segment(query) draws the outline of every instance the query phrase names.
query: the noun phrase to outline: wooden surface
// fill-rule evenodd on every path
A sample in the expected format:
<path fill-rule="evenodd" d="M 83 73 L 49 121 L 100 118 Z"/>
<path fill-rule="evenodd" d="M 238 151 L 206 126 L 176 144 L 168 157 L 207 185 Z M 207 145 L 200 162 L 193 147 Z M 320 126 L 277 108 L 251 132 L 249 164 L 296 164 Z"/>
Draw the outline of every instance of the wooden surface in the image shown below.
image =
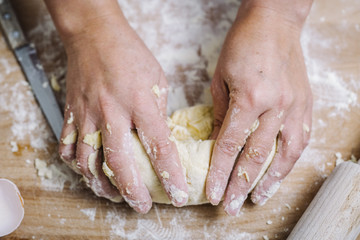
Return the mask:
<path fill-rule="evenodd" d="M 182 239 L 262 239 L 265 235 L 272 239 L 285 239 L 309 204 L 325 179 L 334 167 L 335 152 L 341 152 L 345 158 L 353 154 L 360 157 L 360 113 L 358 96 L 360 92 L 360 3 L 355 0 L 340 1 L 332 0 L 317 0 L 314 5 L 305 27 L 305 34 L 302 39 L 311 83 L 314 95 L 314 107 L 313 132 L 310 145 L 274 197 L 264 206 L 255 206 L 248 202 L 244 206 L 242 215 L 236 218 L 227 216 L 221 208 L 208 205 L 179 208 L 155 204 L 148 215 L 140 215 L 134 212 L 125 204 L 116 204 L 94 196 L 79 180 L 81 179 L 61 164 L 56 153 L 56 144 L 44 119 L 34 100 L 15 60 L 2 39 L 0 43 L 0 155 L 0 177 L 9 179 L 16 183 L 25 201 L 25 217 L 21 226 L 13 233 L 4 239 Z M 14 2 L 28 37 L 36 44 L 47 73 L 56 75 L 59 79 L 63 77 L 66 61 L 64 53 L 42 4 L 35 1 L 18 1 Z M 62 171 L 51 179 L 40 178 L 33 163 L 36 158 L 45 160 L 50 168 L 57 167 Z M 10 141 L 15 141 L 19 147 L 18 152 L 12 152 Z M 175 80 L 169 77 L 170 84 Z M 43 42 L 44 37 L 51 40 Z M 338 94 L 337 88 L 341 89 Z"/>

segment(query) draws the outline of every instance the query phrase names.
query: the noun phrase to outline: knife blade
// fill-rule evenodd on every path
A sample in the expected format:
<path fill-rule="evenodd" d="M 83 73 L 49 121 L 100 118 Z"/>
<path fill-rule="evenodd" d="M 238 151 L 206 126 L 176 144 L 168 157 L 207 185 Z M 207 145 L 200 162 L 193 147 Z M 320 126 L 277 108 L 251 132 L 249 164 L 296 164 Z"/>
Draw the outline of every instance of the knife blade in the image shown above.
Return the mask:
<path fill-rule="evenodd" d="M 9 47 L 13 52 L 24 74 L 30 85 L 36 99 L 52 130 L 58 141 L 60 141 L 61 132 L 63 123 L 63 115 L 57 102 L 48 79 L 43 70 L 34 47 L 27 41 L 9 1 L 7 0 L 0 0 L 0 22 L 1 28 Z"/>

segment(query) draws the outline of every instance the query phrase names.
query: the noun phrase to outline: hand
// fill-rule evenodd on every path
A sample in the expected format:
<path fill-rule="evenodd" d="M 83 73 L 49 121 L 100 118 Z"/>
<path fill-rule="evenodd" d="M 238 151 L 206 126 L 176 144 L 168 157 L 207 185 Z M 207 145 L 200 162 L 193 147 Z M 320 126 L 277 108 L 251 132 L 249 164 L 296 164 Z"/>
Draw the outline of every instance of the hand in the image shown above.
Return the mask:
<path fill-rule="evenodd" d="M 77 133 L 76 143 L 68 144 L 61 143 L 59 151 L 61 156 L 66 162 L 71 163 L 74 159 L 77 167 L 87 183 L 97 195 L 111 199 L 118 198 L 120 194 L 130 206 L 140 213 L 148 213 L 152 203 L 151 197 L 142 179 L 132 151 L 131 138 L 131 129 L 136 129 L 140 139 L 150 158 L 155 171 L 174 206 L 183 206 L 187 201 L 187 187 L 178 155 L 175 143 L 169 140 L 170 132 L 166 123 L 166 115 L 167 83 L 161 67 L 144 44 L 128 24 L 122 14 L 119 12 L 113 15 L 102 16 L 90 22 L 79 34 L 63 37 L 68 58 L 67 89 L 65 120 L 62 135 L 63 140 L 72 133 Z M 93 147 L 84 142 L 84 137 L 99 130 L 101 131 L 102 145 Z M 114 178 L 117 189 L 112 186 L 102 171 L 102 154 L 110 169 L 114 172 Z M 157 93 L 156 85 L 161 89 Z M 91 164 L 91 158 L 96 164 Z"/>
<path fill-rule="evenodd" d="M 237 18 L 228 34 L 223 47 L 213 79 L 211 89 L 214 102 L 214 114 L 215 120 L 212 138 L 216 140 L 212 156 L 210 172 L 207 179 L 206 190 L 207 197 L 212 204 L 218 204 L 226 191 L 223 204 L 226 212 L 231 215 L 237 215 L 249 192 L 250 187 L 260 171 L 261 167 L 271 151 L 274 141 L 279 133 L 277 153 L 267 172 L 252 193 L 251 199 L 254 203 L 263 204 L 276 192 L 281 182 L 290 171 L 308 143 L 310 135 L 312 108 L 312 96 L 309 84 L 299 39 L 302 25 L 270 8 L 255 5 L 246 0 L 240 8 Z M 249 136 L 251 127 L 258 118 L 259 124 L 258 129 Z M 239 171 L 247 171 L 248 178 L 244 177 Z M 236 159 L 242 148 L 242 151 L 236 163 Z"/>

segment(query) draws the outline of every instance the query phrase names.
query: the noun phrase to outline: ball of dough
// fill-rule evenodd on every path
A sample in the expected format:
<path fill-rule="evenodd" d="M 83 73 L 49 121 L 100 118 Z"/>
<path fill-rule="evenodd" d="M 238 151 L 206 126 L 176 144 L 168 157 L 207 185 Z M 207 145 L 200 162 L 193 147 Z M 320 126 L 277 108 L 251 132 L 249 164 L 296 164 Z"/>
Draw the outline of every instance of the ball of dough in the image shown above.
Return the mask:
<path fill-rule="evenodd" d="M 178 110 L 168 119 L 168 125 L 172 133 L 172 138 L 176 145 L 179 153 L 179 157 L 181 162 L 188 187 L 189 193 L 189 197 L 187 205 L 196 205 L 208 202 L 205 193 L 205 187 L 206 179 L 209 169 L 212 151 L 215 141 L 213 140 L 208 140 L 213 128 L 213 115 L 211 106 L 201 105 Z M 150 160 L 137 135 L 136 131 L 132 131 L 132 143 L 136 161 L 140 171 L 142 179 L 147 187 L 154 202 L 170 204 L 171 203 L 162 187 L 160 182 L 153 169 Z M 265 172 L 272 160 L 275 154 L 276 144 L 275 144 L 259 175 L 252 186 L 252 190 Z M 113 173 L 104 161 L 103 168 L 106 175 L 112 180 Z"/>

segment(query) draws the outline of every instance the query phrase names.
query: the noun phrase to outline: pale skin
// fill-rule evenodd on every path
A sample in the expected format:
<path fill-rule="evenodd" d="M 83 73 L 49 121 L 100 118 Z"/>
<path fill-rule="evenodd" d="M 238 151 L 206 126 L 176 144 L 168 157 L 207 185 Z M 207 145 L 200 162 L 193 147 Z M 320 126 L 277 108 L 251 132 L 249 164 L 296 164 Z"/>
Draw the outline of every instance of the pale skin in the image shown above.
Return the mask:
<path fill-rule="evenodd" d="M 59 151 L 63 160 L 70 164 L 75 161 L 77 170 L 88 180 L 89 185 L 97 195 L 112 199 L 122 196 L 139 214 L 148 212 L 152 204 L 151 196 L 142 180 L 129 145 L 129 134 L 131 129 L 136 129 L 158 176 L 172 203 L 176 206 L 183 206 L 187 201 L 187 188 L 175 144 L 169 140 L 170 131 L 166 125 L 166 90 L 158 97 L 153 93 L 152 88 L 156 84 L 161 89 L 167 89 L 167 83 L 161 67 L 142 41 L 128 24 L 115 0 L 100 1 L 92 0 L 85 3 L 79 0 L 45 0 L 64 44 L 68 57 L 67 94 L 64 125 L 62 139 L 76 130 L 78 134 L 75 144 L 60 143 Z M 206 193 L 210 202 L 216 206 L 224 197 L 223 204 L 226 212 L 232 216 L 238 213 L 253 181 L 256 177 L 280 130 L 277 154 L 265 176 L 252 193 L 252 201 L 257 204 L 264 204 L 270 196 L 269 190 L 289 173 L 309 141 L 311 125 L 312 97 L 299 40 L 302 27 L 311 6 L 311 0 L 276 0 L 266 1 L 244 0 L 233 25 L 229 32 L 220 55 L 211 88 L 213 94 L 215 123 L 212 138 L 216 140 L 206 185 Z M 101 130 L 103 151 L 98 153 L 95 164 L 100 175 L 96 176 L 89 170 L 88 157 L 96 150 L 83 142 L 85 135 Z M 116 188 L 112 186 L 101 170 L 102 155 L 114 175 Z M 260 123 L 258 129 L 248 137 L 248 131 L 257 118 Z M 236 174 L 239 167 L 246 170 L 250 179 L 241 178 Z M 169 178 L 162 178 L 163 171 L 169 173 Z M 243 149 L 235 166 L 235 160 L 243 147 Z M 180 199 L 175 197 L 180 190 L 182 194 Z M 72 115 L 75 121 L 66 123 Z"/>

